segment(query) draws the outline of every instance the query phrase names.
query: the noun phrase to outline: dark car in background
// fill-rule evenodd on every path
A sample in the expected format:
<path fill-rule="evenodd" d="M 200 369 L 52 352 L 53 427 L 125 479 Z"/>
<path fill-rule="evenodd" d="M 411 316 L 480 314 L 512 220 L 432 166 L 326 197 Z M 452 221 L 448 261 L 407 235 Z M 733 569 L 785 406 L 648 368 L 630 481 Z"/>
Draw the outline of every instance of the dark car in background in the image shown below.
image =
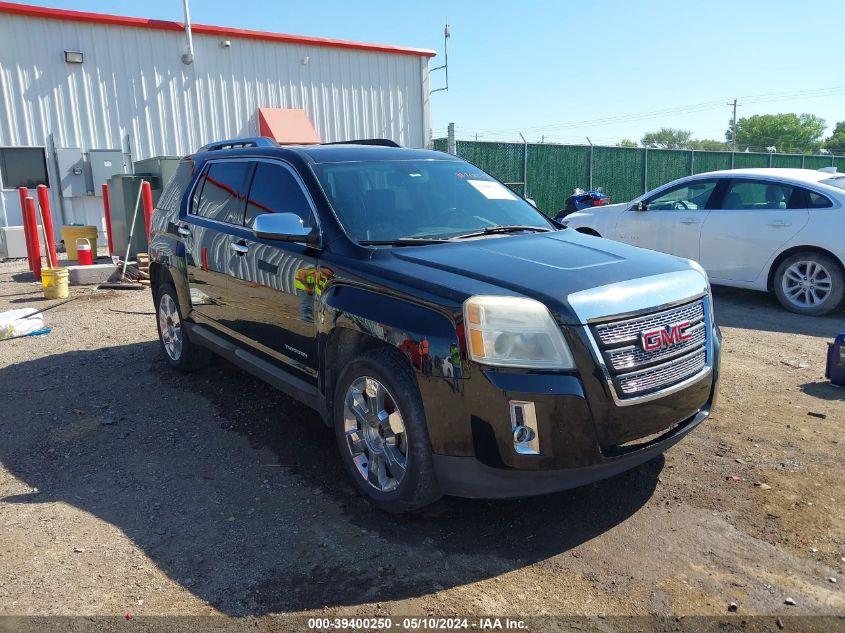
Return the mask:
<path fill-rule="evenodd" d="M 358 490 L 383 510 L 412 511 L 445 495 L 498 498 L 534 495 L 581 485 L 626 470 L 660 454 L 708 417 L 716 395 L 720 345 L 707 277 L 699 266 L 681 258 L 648 251 L 559 228 L 536 209 L 477 167 L 444 153 L 375 145 L 345 144 L 281 147 L 266 138 L 216 142 L 185 158 L 160 199 L 152 221 L 150 275 L 161 343 L 168 362 L 181 371 L 199 368 L 215 352 L 318 411 L 335 433 L 343 462 Z"/>

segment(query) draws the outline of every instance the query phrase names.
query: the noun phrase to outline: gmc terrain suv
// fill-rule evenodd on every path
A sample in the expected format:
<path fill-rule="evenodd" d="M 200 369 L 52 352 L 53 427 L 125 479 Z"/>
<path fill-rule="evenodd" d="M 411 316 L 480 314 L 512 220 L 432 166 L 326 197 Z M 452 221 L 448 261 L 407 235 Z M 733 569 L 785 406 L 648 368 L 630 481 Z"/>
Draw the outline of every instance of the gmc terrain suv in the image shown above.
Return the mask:
<path fill-rule="evenodd" d="M 198 368 L 215 352 L 318 411 L 335 432 L 343 463 L 359 491 L 382 509 L 393 512 L 411 511 L 446 495 L 498 498 L 534 495 L 577 486 L 619 473 L 661 454 L 707 417 L 715 400 L 721 338 L 714 323 L 708 279 L 700 266 L 689 261 L 562 229 L 481 169 L 445 153 L 399 148 L 387 141 L 290 147 L 262 137 L 214 143 L 185 158 L 161 197 L 152 221 L 150 274 L 161 344 L 168 362 L 180 371 Z"/>

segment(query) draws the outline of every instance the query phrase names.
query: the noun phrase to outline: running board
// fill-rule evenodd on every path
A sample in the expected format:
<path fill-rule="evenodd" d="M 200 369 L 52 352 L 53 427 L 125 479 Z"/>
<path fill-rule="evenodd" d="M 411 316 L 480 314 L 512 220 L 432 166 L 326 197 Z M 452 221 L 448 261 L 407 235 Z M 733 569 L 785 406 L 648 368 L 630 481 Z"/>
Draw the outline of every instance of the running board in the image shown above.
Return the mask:
<path fill-rule="evenodd" d="M 184 323 L 193 342 L 207 348 L 246 371 L 266 382 L 275 388 L 315 410 L 321 415 L 324 421 L 328 421 L 325 399 L 316 387 L 292 375 L 280 368 L 239 347 L 201 325 L 189 322 Z"/>

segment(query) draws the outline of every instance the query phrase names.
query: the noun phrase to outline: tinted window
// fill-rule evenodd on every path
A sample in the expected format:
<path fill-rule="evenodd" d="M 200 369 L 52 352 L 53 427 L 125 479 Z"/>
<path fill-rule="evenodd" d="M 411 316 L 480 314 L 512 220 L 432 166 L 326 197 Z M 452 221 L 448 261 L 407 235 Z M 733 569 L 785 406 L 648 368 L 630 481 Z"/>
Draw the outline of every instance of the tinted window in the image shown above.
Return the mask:
<path fill-rule="evenodd" d="M 676 186 L 646 201 L 649 210 L 686 210 L 705 209 L 716 186 L 716 181 L 694 181 Z"/>
<path fill-rule="evenodd" d="M 46 166 L 45 153 L 43 148 L 20 148 L 0 148 L 0 180 L 2 180 L 2 187 L 6 189 L 15 189 L 21 187 L 34 188 L 41 184 L 49 185 Z"/>
<path fill-rule="evenodd" d="M 832 202 L 826 197 L 820 194 L 807 190 L 801 190 L 806 197 L 806 201 L 805 204 L 806 208 L 827 208 L 832 206 Z"/>
<path fill-rule="evenodd" d="M 721 208 L 728 210 L 763 210 L 797 208 L 803 208 L 801 197 L 797 189 L 791 186 L 781 183 L 766 181 L 732 181 L 727 190 L 722 202 Z"/>
<path fill-rule="evenodd" d="M 392 240 L 404 237 L 429 237 L 446 238 L 501 225 L 525 225 L 548 230 L 552 228 L 549 222 L 540 212 L 497 181 L 476 167 L 463 161 L 397 160 L 317 164 L 313 169 L 346 232 L 355 240 Z"/>
<path fill-rule="evenodd" d="M 212 163 L 204 176 L 201 191 L 197 197 L 195 193 L 195 203 L 191 211 L 202 217 L 232 224 L 241 224 L 243 217 L 246 197 L 245 193 L 248 173 L 251 167 L 250 162 L 240 161 L 229 161 L 225 162 Z"/>
<path fill-rule="evenodd" d="M 299 216 L 306 227 L 313 225 L 312 216 L 308 202 L 302 188 L 289 170 L 277 164 L 261 162 L 257 163 L 247 203 L 246 214 L 244 222 L 245 226 L 252 228 L 254 220 L 257 216 L 263 213 L 293 213 Z"/>

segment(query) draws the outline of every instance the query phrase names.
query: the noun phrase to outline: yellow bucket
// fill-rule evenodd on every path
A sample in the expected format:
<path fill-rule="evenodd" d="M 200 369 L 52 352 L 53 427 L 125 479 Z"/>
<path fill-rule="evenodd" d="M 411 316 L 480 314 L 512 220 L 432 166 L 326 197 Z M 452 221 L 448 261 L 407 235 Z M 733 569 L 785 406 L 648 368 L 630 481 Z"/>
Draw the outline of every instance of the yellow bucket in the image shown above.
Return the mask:
<path fill-rule="evenodd" d="M 41 269 L 43 294 L 46 299 L 62 299 L 68 297 L 68 272 L 67 268 L 61 267 L 45 267 Z"/>
<path fill-rule="evenodd" d="M 83 238 L 90 241 L 93 258 L 96 259 L 98 230 L 96 226 L 84 226 L 62 225 L 62 236 L 65 246 L 67 254 L 68 260 L 77 260 L 78 258 L 76 247 L 76 240 Z"/>

